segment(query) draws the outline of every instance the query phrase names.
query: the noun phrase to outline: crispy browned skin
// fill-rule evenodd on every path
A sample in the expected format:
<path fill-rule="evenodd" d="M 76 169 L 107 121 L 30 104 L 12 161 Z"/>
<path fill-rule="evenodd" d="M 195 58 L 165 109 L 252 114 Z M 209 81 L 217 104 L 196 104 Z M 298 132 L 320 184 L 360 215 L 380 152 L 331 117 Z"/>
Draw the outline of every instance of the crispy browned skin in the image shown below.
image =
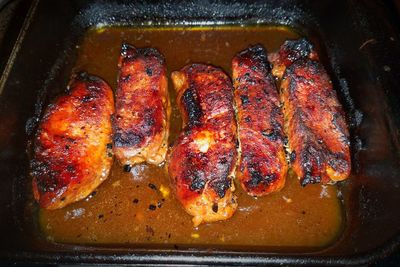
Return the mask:
<path fill-rule="evenodd" d="M 193 221 L 195 227 L 203 222 L 211 222 L 231 218 L 237 207 L 236 198 L 233 193 L 234 189 L 233 178 L 237 158 L 236 141 L 236 125 L 233 104 L 233 91 L 231 82 L 227 75 L 220 69 L 210 66 L 198 64 L 193 64 L 185 67 L 179 71 L 172 73 L 172 78 L 177 94 L 177 102 L 183 118 L 184 126 L 183 130 L 173 147 L 170 154 L 168 170 L 173 184 L 176 190 L 176 196 L 188 213 L 194 216 Z"/>
<path fill-rule="evenodd" d="M 163 56 L 155 49 L 149 48 L 139 49 L 127 44 L 123 44 L 119 64 L 120 71 L 119 75 L 118 86 L 116 93 L 116 113 L 113 118 L 114 142 L 114 152 L 120 163 L 124 164 L 131 165 L 145 161 L 152 164 L 161 164 L 165 159 L 167 148 L 167 143 L 169 132 L 169 123 L 170 107 L 167 86 L 166 69 Z"/>
<path fill-rule="evenodd" d="M 288 168 L 284 148 L 283 115 L 279 106 L 279 97 L 267 58 L 267 54 L 264 48 L 260 45 L 250 47 L 235 56 L 232 63 L 234 86 L 235 90 L 234 94 L 237 112 L 239 148 L 240 153 L 239 167 L 237 171 L 237 177 L 241 184 L 243 189 L 250 195 L 255 196 L 262 196 L 272 192 L 280 190 L 285 185 L 286 173 Z"/>
<path fill-rule="evenodd" d="M 281 57 L 280 62 L 285 62 L 284 66 L 285 70 L 281 84 L 281 99 L 283 103 L 285 120 L 285 129 L 288 139 L 288 143 L 292 167 L 298 176 L 303 186 L 312 183 L 329 183 L 346 179 L 350 175 L 351 165 L 348 128 L 346 124 L 343 111 L 331 82 L 323 66 L 318 61 L 310 43 L 304 47 L 311 47 L 305 53 L 285 52 L 292 47 L 303 47 L 301 46 L 288 46 L 286 41 L 278 55 L 299 55 L 296 59 L 292 58 L 288 61 Z M 305 39 L 298 41 L 305 43 Z"/>
<path fill-rule="evenodd" d="M 279 95 L 270 69 L 266 51 L 261 45 L 256 45 L 248 48 L 237 55 L 233 58 L 232 63 L 233 76 L 235 91 L 235 100 L 237 111 L 239 142 L 240 158 L 237 173 L 237 177 L 245 191 L 252 196 L 262 196 L 272 192 L 280 190 L 285 185 L 286 173 L 288 168 L 284 149 L 283 116 L 279 106 Z"/>
<path fill-rule="evenodd" d="M 42 208 L 51 209 L 62 208 L 68 204 L 82 199 L 89 195 L 93 190 L 107 178 L 112 162 L 111 145 L 112 139 L 111 116 L 114 110 L 114 103 L 112 90 L 104 81 L 97 77 L 84 73 L 80 73 L 73 78 L 69 86 L 68 94 L 58 98 L 54 103 L 48 106 L 40 123 L 34 141 L 34 154 L 31 163 L 31 173 L 33 177 L 33 190 L 34 196 Z"/>
<path fill-rule="evenodd" d="M 279 51 L 275 53 L 271 53 L 268 55 L 269 61 L 273 63 L 272 74 L 280 79 L 283 75 L 286 69 L 286 67 L 290 66 L 293 62 L 302 58 L 309 58 L 314 60 L 318 60 L 318 56 L 313 47 L 311 43 L 309 43 L 306 39 L 302 38 L 297 40 L 289 40 L 285 41 L 283 45 L 280 47 Z"/>

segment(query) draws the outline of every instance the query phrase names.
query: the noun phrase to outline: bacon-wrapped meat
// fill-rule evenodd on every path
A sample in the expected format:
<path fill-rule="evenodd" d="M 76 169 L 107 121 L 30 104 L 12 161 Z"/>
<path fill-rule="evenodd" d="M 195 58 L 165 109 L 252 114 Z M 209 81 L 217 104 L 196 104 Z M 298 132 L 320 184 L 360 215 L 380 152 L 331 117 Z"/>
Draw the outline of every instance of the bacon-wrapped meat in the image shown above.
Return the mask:
<path fill-rule="evenodd" d="M 350 175 L 351 167 L 351 162 L 349 142 L 349 132 L 345 120 L 345 116 L 329 77 L 321 63 L 317 60 L 317 56 L 311 45 L 305 39 L 285 42 L 278 53 L 279 57 L 275 57 L 274 68 L 283 68 L 284 72 L 281 83 L 281 98 L 285 120 L 285 129 L 288 139 L 288 145 L 292 167 L 298 176 L 303 186 L 312 183 L 330 183 L 346 179 Z"/>
<path fill-rule="evenodd" d="M 233 179 L 237 157 L 236 140 L 236 125 L 233 104 L 233 94 L 232 85 L 228 76 L 220 69 L 208 65 L 194 64 L 185 67 L 179 71 L 173 73 L 172 78 L 177 94 L 177 100 L 184 122 L 184 127 L 170 154 L 168 170 L 173 184 L 176 190 L 176 196 L 188 213 L 194 216 L 193 220 L 195 227 L 203 222 L 211 222 L 231 218 L 237 207 L 236 198 L 233 193 L 234 189 Z"/>
<path fill-rule="evenodd" d="M 267 51 L 260 45 L 252 46 L 237 54 L 232 61 L 233 76 L 235 92 L 234 93 L 237 113 L 238 127 L 238 134 L 240 155 L 239 166 L 237 172 L 237 178 L 246 192 L 253 196 L 261 196 L 279 190 L 284 186 L 288 167 L 286 159 L 284 147 L 283 116 L 280 107 L 278 92 L 271 71 L 267 57 Z"/>
<path fill-rule="evenodd" d="M 119 64 L 120 71 L 116 93 L 116 113 L 113 118 L 114 142 L 114 153 L 119 162 L 125 165 L 131 165 L 145 161 L 152 164 L 161 164 L 165 159 L 166 153 L 168 148 L 167 144 L 169 132 L 169 123 L 170 107 L 168 95 L 165 61 L 163 57 L 156 49 L 150 48 L 139 49 L 127 44 L 123 44 Z"/>
<path fill-rule="evenodd" d="M 62 208 L 68 204 L 82 199 L 89 195 L 93 190 L 107 178 L 112 162 L 112 155 L 111 151 L 112 137 L 111 116 L 114 110 L 113 92 L 109 86 L 100 78 L 84 73 L 80 73 L 73 78 L 69 86 L 69 90 L 67 94 L 58 98 L 55 102 L 48 106 L 40 123 L 34 141 L 34 153 L 31 162 L 31 173 L 33 177 L 33 190 L 34 196 L 42 208 L 51 209 Z"/>

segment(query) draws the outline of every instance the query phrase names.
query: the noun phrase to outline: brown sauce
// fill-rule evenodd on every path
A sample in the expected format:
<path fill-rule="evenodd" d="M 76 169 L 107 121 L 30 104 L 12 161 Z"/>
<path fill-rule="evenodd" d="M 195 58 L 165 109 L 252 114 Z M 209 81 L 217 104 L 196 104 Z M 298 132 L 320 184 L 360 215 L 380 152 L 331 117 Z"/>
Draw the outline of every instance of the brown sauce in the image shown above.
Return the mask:
<path fill-rule="evenodd" d="M 192 246 L 198 244 L 220 246 L 228 245 L 284 247 L 320 247 L 328 245 L 338 237 L 343 226 L 342 206 L 338 196 L 339 192 L 336 186 L 309 185 L 303 189 L 294 175 L 289 173 L 286 185 L 282 191 L 257 199 L 247 196 L 237 184 L 236 191 L 238 198 L 239 208 L 234 216 L 226 221 L 201 225 L 194 229 L 190 217 L 183 209 L 175 198 L 169 184 L 169 179 L 163 168 L 144 164 L 136 165 L 128 172 L 124 172 L 122 166 L 115 162 L 109 178 L 88 198 L 58 210 L 40 210 L 39 214 L 40 226 L 47 238 L 55 242 L 85 244 L 155 244 Z M 121 43 L 125 41 L 138 47 L 155 47 L 165 56 L 169 73 L 191 62 L 209 63 L 221 67 L 229 74 L 231 73 L 231 59 L 239 51 L 251 44 L 262 43 L 270 52 L 275 50 L 286 40 L 300 37 L 288 28 L 265 26 L 252 27 L 143 28 L 99 28 L 89 30 L 81 45 L 77 46 L 78 54 L 75 70 L 84 70 L 104 78 L 115 90 L 117 78 L 117 64 Z M 175 104 L 175 95 L 170 82 L 169 87 L 173 107 L 171 121 L 171 131 L 170 143 L 174 141 L 180 131 L 181 119 Z"/>

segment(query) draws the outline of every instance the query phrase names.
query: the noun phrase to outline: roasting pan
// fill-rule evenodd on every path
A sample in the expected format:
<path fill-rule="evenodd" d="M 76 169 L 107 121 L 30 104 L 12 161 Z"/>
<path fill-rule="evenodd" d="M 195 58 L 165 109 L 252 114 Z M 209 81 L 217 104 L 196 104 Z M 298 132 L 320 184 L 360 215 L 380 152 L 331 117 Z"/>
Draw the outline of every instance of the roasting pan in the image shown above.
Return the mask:
<path fill-rule="evenodd" d="M 53 1 L 40 0 L 36 1 L 17 1 L 18 5 L 2 34 L 0 59 L 2 74 L 0 81 L 0 262 L 79 263 L 156 264 L 206 264 L 253 265 L 257 264 L 282 265 L 356 265 L 372 263 L 398 250 L 400 243 L 400 166 L 399 161 L 400 91 L 400 45 L 396 17 L 390 15 L 391 10 L 383 2 L 362 0 L 288 1 L 212 1 L 208 0 L 190 1 Z M 83 246 L 50 243 L 38 235 L 31 211 L 25 206 L 30 195 L 30 179 L 28 175 L 26 147 L 44 103 L 56 93 L 50 88 L 64 88 L 74 62 L 74 48 L 89 27 L 100 25 L 140 25 L 149 23 L 162 26 L 166 24 L 191 25 L 235 25 L 268 24 L 288 26 L 303 35 L 317 41 L 322 50 L 326 53 L 326 64 L 343 105 L 346 111 L 351 133 L 353 169 L 354 178 L 341 185 L 346 197 L 345 202 L 346 224 L 340 238 L 328 247 L 313 252 L 279 251 L 256 251 L 250 246 L 239 251 L 232 249 L 214 249 L 210 247 L 172 249 L 160 246 L 156 247 Z"/>

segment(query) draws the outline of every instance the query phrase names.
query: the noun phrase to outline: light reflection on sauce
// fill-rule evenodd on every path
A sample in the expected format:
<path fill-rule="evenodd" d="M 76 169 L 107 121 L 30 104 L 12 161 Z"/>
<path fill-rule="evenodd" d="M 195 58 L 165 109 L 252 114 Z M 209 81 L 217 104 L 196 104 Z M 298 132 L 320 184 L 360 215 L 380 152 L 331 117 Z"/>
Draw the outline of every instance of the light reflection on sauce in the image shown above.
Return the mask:
<path fill-rule="evenodd" d="M 287 247 L 320 247 L 331 243 L 341 232 L 343 221 L 341 207 L 336 186 L 310 185 L 302 189 L 296 178 L 290 172 L 285 188 L 280 192 L 257 199 L 248 196 L 237 186 L 236 193 L 238 197 L 239 208 L 231 220 L 198 226 L 197 230 L 192 226 L 191 218 L 178 203 L 169 187 L 169 180 L 163 168 L 142 164 L 134 166 L 129 172 L 124 172 L 123 167 L 115 163 L 108 179 L 87 199 L 71 205 L 63 209 L 51 211 L 40 210 L 40 225 L 48 239 L 58 242 L 86 244 L 113 244 L 117 243 L 187 245 L 201 244 L 224 245 Z M 285 28 L 260 26 L 261 27 L 169 28 L 158 29 L 106 28 L 89 30 L 78 50 L 78 57 L 75 70 L 84 70 L 104 78 L 115 90 L 117 75 L 117 63 L 121 43 L 125 41 L 138 47 L 156 47 L 165 56 L 169 73 L 193 62 L 209 63 L 223 68 L 227 73 L 231 73 L 231 59 L 236 53 L 251 44 L 261 43 L 270 51 L 276 50 L 286 39 L 298 38 L 297 34 Z M 177 136 L 181 126 L 181 119 L 175 104 L 175 95 L 169 83 L 173 108 L 171 119 L 171 144 Z"/>

